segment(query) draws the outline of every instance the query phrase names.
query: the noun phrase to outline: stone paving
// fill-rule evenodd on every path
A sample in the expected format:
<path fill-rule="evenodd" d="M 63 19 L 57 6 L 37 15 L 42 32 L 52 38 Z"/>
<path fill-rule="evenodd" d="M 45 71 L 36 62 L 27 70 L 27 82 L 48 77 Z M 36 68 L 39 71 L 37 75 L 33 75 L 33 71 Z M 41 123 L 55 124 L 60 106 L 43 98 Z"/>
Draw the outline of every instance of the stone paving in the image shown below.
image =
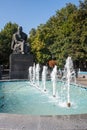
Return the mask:
<path fill-rule="evenodd" d="M 80 77 L 76 79 L 78 85 L 79 84 L 80 84 L 86 87 L 87 87 L 87 78 L 80 78 Z"/>
<path fill-rule="evenodd" d="M 0 130 L 87 130 L 87 114 L 81 115 L 72 115 L 70 116 L 71 115 L 65 116 L 67 115 L 59 116 L 35 116 L 23 115 L 7 114 L 0 114 Z"/>

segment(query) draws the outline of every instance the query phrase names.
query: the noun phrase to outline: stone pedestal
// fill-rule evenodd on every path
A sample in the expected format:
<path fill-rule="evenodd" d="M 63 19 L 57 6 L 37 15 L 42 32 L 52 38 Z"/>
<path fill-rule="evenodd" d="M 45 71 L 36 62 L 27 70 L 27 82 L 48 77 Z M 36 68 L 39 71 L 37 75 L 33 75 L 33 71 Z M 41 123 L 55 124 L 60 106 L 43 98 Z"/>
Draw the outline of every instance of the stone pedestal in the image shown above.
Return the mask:
<path fill-rule="evenodd" d="M 2 75 L 1 66 L 0 64 L 0 81 L 2 79 Z"/>
<path fill-rule="evenodd" d="M 28 79 L 28 72 L 29 66 L 33 66 L 34 58 L 33 60 L 33 55 L 29 54 L 11 54 L 10 57 L 10 70 L 9 74 L 11 79 Z"/>

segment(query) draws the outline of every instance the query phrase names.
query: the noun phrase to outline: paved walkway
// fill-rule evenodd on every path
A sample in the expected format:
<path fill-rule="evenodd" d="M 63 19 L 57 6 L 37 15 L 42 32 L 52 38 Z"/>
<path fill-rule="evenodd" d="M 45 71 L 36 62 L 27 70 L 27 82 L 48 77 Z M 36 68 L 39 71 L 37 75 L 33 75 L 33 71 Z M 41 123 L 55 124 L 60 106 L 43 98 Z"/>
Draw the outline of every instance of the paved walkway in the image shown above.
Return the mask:
<path fill-rule="evenodd" d="M 86 88 L 87 86 L 87 78 L 77 78 L 76 80 L 77 84 L 80 84 L 85 86 Z"/>
<path fill-rule="evenodd" d="M 65 115 L 63 116 L 33 116 L 23 115 L 7 114 L 0 114 L 0 130 L 87 130 L 87 114 L 83 115 L 76 115 L 68 116 L 70 115 L 66 116 Z"/>

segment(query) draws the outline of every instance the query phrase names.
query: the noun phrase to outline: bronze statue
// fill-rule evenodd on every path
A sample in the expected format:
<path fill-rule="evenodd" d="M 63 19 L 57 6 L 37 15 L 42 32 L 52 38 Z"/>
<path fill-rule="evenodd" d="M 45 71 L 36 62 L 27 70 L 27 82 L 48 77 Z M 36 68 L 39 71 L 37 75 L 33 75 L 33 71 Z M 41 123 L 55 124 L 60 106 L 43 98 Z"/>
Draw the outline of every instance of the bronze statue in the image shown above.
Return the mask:
<path fill-rule="evenodd" d="M 22 27 L 20 26 L 19 25 L 18 30 L 14 35 L 13 33 L 12 41 L 11 48 L 13 51 L 13 53 L 18 54 L 28 54 L 29 52 L 29 48 L 30 50 L 29 44 L 27 42 L 27 34 L 26 34 L 22 31 Z"/>

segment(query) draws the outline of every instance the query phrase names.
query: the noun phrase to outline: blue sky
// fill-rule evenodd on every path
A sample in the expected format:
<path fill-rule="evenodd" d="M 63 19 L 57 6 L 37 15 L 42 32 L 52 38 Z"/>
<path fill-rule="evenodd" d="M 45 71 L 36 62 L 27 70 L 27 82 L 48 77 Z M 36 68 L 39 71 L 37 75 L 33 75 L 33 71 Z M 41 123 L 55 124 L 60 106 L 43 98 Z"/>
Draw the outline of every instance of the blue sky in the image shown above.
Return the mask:
<path fill-rule="evenodd" d="M 56 11 L 61 9 L 62 8 L 66 6 L 66 3 L 72 3 L 76 5 L 77 7 L 79 4 L 79 0 L 0 0 L 0 31 L 4 28 L 5 24 L 7 24 L 9 22 L 16 23 L 21 26 L 23 27 L 23 31 L 27 33 L 27 35 L 32 28 L 36 28 L 37 26 L 41 24 L 45 24 L 50 17 L 56 14 Z"/>

